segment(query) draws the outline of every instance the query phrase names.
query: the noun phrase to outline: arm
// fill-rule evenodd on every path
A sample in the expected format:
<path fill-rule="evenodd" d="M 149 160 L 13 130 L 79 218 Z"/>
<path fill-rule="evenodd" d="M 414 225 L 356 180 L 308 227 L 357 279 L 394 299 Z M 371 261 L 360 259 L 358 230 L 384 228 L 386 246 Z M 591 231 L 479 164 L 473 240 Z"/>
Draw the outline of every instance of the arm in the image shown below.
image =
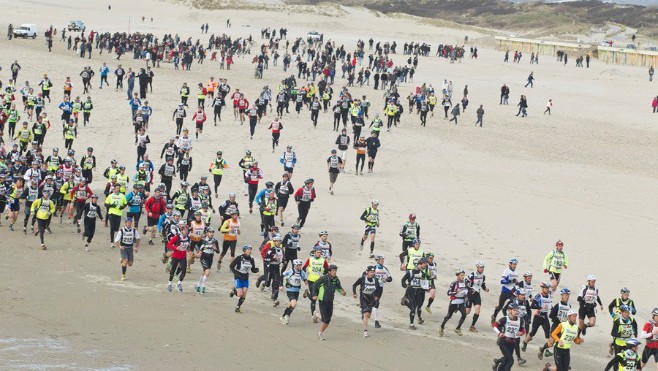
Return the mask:
<path fill-rule="evenodd" d="M 361 286 L 363 283 L 363 275 L 356 280 L 352 286 L 352 289 L 354 297 L 356 297 L 356 291 L 357 287 Z"/>

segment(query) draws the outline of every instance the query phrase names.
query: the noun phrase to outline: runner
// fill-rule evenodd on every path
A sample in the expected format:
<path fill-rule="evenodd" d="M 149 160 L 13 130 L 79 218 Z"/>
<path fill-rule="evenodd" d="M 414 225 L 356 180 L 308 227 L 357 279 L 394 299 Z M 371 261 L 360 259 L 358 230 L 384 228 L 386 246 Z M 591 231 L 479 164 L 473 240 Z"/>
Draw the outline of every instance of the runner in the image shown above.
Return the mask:
<path fill-rule="evenodd" d="M 362 251 L 365 242 L 370 236 L 370 259 L 374 258 L 374 252 L 375 240 L 377 229 L 380 225 L 378 205 L 379 205 L 379 201 L 374 199 L 371 203 L 371 207 L 365 209 L 360 218 L 362 220 L 365 222 L 365 226 L 364 233 L 361 239 L 360 244 L 360 251 Z"/>
<path fill-rule="evenodd" d="M 92 194 L 91 201 L 85 204 L 82 210 L 82 215 L 84 230 L 82 236 L 83 242 L 86 236 L 87 240 L 85 244 L 85 251 L 89 251 L 88 247 L 92 240 L 95 234 L 96 226 L 96 220 L 97 218 L 103 221 L 102 212 L 100 207 L 97 203 L 99 196 L 96 194 Z"/>
<path fill-rule="evenodd" d="M 306 271 L 308 283 L 307 285 L 308 291 L 312 291 L 317 280 L 323 275 L 329 267 L 329 265 L 324 257 L 322 257 L 322 250 L 319 248 L 313 248 L 311 257 L 306 260 L 303 267 Z M 318 319 L 316 312 L 316 300 L 309 292 L 305 292 L 304 297 L 308 297 L 311 301 L 310 305 L 313 323 L 317 323 Z"/>
<path fill-rule="evenodd" d="M 123 212 L 123 210 L 127 205 L 126 197 L 120 192 L 121 185 L 117 183 L 113 186 L 113 192 L 108 195 L 105 200 L 105 205 L 107 209 L 107 215 L 106 224 L 109 218 L 110 230 L 110 239 L 112 242 L 111 248 L 115 247 L 116 243 L 115 234 L 120 228 L 120 224 Z M 131 220 L 131 226 L 132 224 L 132 218 Z"/>
<path fill-rule="evenodd" d="M 190 243 L 188 252 L 187 257 L 187 273 L 191 273 L 191 266 L 194 262 L 196 253 L 199 248 L 198 246 L 202 243 L 202 241 L 206 234 L 206 223 L 202 219 L 202 214 L 200 210 L 193 211 L 193 216 L 189 223 L 189 233 Z"/>
<path fill-rule="evenodd" d="M 228 168 L 228 164 L 222 157 L 223 154 L 222 151 L 217 151 L 216 156 L 217 156 L 210 164 L 208 170 L 210 172 L 213 174 L 215 199 L 218 197 L 218 188 L 221 183 L 224 169 Z"/>
<path fill-rule="evenodd" d="M 402 227 L 400 234 L 399 235 L 403 238 L 402 245 L 402 251 L 404 252 L 411 246 L 413 241 L 420 238 L 420 227 L 416 220 L 416 215 L 412 213 L 408 216 L 408 220 Z"/>
<path fill-rule="evenodd" d="M 297 160 L 296 153 L 291 149 L 294 148 L 290 145 L 288 145 L 285 152 L 281 155 L 280 161 L 283 165 L 285 174 L 288 176 L 288 179 L 291 179 L 293 174 L 294 168 L 296 166 Z"/>
<path fill-rule="evenodd" d="M 469 315 L 473 307 L 474 313 L 472 323 L 469 329 L 469 331 L 477 333 L 478 331 L 475 326 L 479 318 L 482 300 L 481 297 L 481 291 L 489 292 L 489 289 L 486 285 L 486 276 L 484 275 L 485 263 L 482 261 L 477 261 L 475 265 L 477 269 L 473 272 L 471 272 L 467 278 L 467 285 L 469 289 L 469 292 L 467 296 L 466 307 L 466 314 Z"/>
<path fill-rule="evenodd" d="M 346 158 L 346 153 L 349 148 L 350 142 L 350 137 L 346 133 L 346 129 L 342 129 L 341 134 L 337 138 L 335 143 L 340 151 L 340 156 L 338 157 L 342 159 L 342 164 L 340 167 L 341 172 L 345 173 Z"/>
<path fill-rule="evenodd" d="M 340 281 L 337 276 L 337 265 L 330 265 L 327 269 L 327 273 L 319 278 L 312 287 L 312 300 L 318 300 L 322 324 L 317 336 L 321 340 L 325 340 L 324 333 L 330 324 L 333 314 L 333 306 L 334 296 L 336 291 L 345 297 L 346 293 L 342 287 Z"/>
<path fill-rule="evenodd" d="M 578 316 L 579 322 L 579 336 L 581 332 L 585 336 L 588 327 L 594 327 L 596 323 L 596 304 L 598 303 L 603 312 L 603 306 L 599 294 L 598 288 L 595 287 L 596 281 L 596 277 L 590 274 L 587 278 L 587 283 L 581 290 L 577 299 L 579 304 Z M 583 319 L 588 318 L 588 323 L 586 324 Z"/>
<path fill-rule="evenodd" d="M 184 279 L 187 272 L 187 256 L 191 243 L 188 234 L 188 226 L 186 222 L 180 219 L 176 229 L 172 224 L 172 232 L 177 233 L 170 237 L 166 246 L 170 250 L 172 250 L 169 271 L 169 278 L 167 286 L 167 291 L 172 293 L 172 282 L 175 275 L 179 273 L 179 279 L 177 283 L 177 288 L 179 292 L 183 292 L 182 282 Z"/>
<path fill-rule="evenodd" d="M 428 303 L 425 309 L 428 313 L 432 313 L 430 308 L 436 296 L 436 288 L 435 281 L 437 277 L 438 270 L 438 266 L 434 260 L 434 253 L 427 253 L 425 257 L 427 261 L 427 267 L 424 272 L 427 277 L 427 285 L 426 290 L 429 295 Z"/>
<path fill-rule="evenodd" d="M 467 281 L 465 281 L 465 270 L 458 269 L 455 273 L 457 279 L 451 283 L 448 292 L 450 302 L 447 315 L 444 318 L 439 330 L 439 335 L 444 336 L 444 329 L 447 322 L 455 312 L 459 311 L 461 315 L 457 326 L 454 332 L 461 336 L 462 336 L 461 327 L 466 317 L 465 301 L 469 290 L 467 286 Z"/>
<path fill-rule="evenodd" d="M 611 333 L 613 340 L 614 354 L 617 354 L 627 349 L 627 340 L 637 337 L 638 333 L 638 328 L 637 323 L 634 318 L 630 314 L 630 309 L 626 304 L 622 304 L 619 309 L 621 314 L 614 320 Z"/>
<path fill-rule="evenodd" d="M 646 322 L 641 331 L 640 338 L 642 339 L 646 339 L 646 344 L 642 353 L 641 366 L 643 369 L 648 363 L 652 356 L 657 364 L 658 362 L 658 308 L 654 308 L 651 313 L 650 319 Z"/>
<path fill-rule="evenodd" d="M 251 256 L 252 249 L 251 245 L 244 245 L 242 248 L 243 254 L 232 261 L 229 266 L 230 270 L 234 274 L 235 284 L 235 289 L 229 293 L 232 298 L 235 294 L 239 298 L 235 310 L 236 313 L 241 313 L 241 307 L 246 299 L 249 283 L 249 272 L 258 273 L 259 269 L 255 265 L 254 259 Z"/>
<path fill-rule="evenodd" d="M 35 215 L 37 222 L 37 226 L 33 233 L 39 235 L 42 250 L 46 250 L 47 248 L 44 241 L 44 231 L 49 230 L 48 226 L 52 215 L 55 211 L 55 203 L 50 198 L 50 191 L 46 190 L 42 192 L 42 196 L 31 203 L 31 212 Z"/>
<path fill-rule="evenodd" d="M 356 300 L 357 296 L 356 290 L 359 286 L 359 305 L 361 309 L 361 313 L 363 322 L 363 336 L 368 338 L 368 322 L 375 305 L 380 298 L 376 295 L 382 288 L 380 281 L 375 275 L 375 266 L 367 266 L 365 273 L 355 281 L 352 287 L 353 296 Z"/>
<path fill-rule="evenodd" d="M 381 328 L 379 321 L 378 311 L 380 303 L 381 298 L 383 294 L 383 287 L 385 283 L 389 283 L 393 280 L 389 270 L 384 264 L 385 258 L 383 255 L 377 255 L 375 258 L 375 275 L 379 281 L 379 288 L 375 291 L 374 296 L 378 298 L 373 305 L 372 311 L 374 316 L 375 322 L 375 328 Z"/>
<path fill-rule="evenodd" d="M 279 143 L 280 133 L 283 128 L 283 124 L 279 121 L 279 117 L 278 116 L 273 119 L 275 120 L 270 123 L 268 129 L 271 129 L 272 139 L 272 153 L 276 152 L 275 151 L 276 146 L 277 147 Z"/>
<path fill-rule="evenodd" d="M 336 181 L 337 177 L 340 172 L 344 170 L 344 163 L 341 157 L 338 156 L 336 149 L 331 149 L 331 156 L 327 160 L 327 164 L 329 175 L 330 184 L 329 189 L 331 195 L 334 195 L 333 188 Z"/>
<path fill-rule="evenodd" d="M 518 259 L 513 258 L 509 260 L 509 265 L 507 269 L 502 273 L 502 277 L 500 282 L 503 286 L 501 288 L 501 293 L 499 299 L 498 305 L 495 307 L 494 312 L 491 317 L 491 323 L 493 324 L 498 313 L 502 308 L 506 300 L 513 298 L 513 295 L 516 288 L 516 283 L 518 279 L 518 273 L 516 273 L 516 269 L 518 264 Z"/>
<path fill-rule="evenodd" d="M 245 186 L 244 191 L 244 196 L 248 196 L 248 179 L 246 176 L 246 172 L 251 168 L 253 164 L 253 163 L 257 161 L 252 157 L 251 152 L 250 150 L 246 150 L 245 156 L 240 160 L 238 166 L 242 169 L 243 173 L 243 177 Z"/>
<path fill-rule="evenodd" d="M 366 142 L 365 137 L 361 136 L 358 140 L 359 141 L 355 140 L 354 147 L 356 151 L 356 160 L 355 175 L 363 175 L 363 168 L 365 164 L 365 159 L 367 148 L 368 146 Z M 359 168 L 359 163 L 361 164 L 360 169 Z"/>
<path fill-rule="evenodd" d="M 297 201 L 299 215 L 297 219 L 297 223 L 302 229 L 306 221 L 306 218 L 310 209 L 311 203 L 316 199 L 316 193 L 314 187 L 313 188 L 314 181 L 311 177 L 305 181 L 305 182 L 303 187 L 298 188 L 294 195 L 296 203 Z"/>
<path fill-rule="evenodd" d="M 279 233 L 272 235 L 272 240 L 269 246 L 264 247 L 262 251 L 266 251 L 266 256 L 265 260 L 268 262 L 267 267 L 267 276 L 264 284 L 260 287 L 262 292 L 265 286 L 271 287 L 271 299 L 273 302 L 273 307 L 278 307 L 279 303 L 278 297 L 279 289 L 282 285 L 281 270 L 281 263 L 284 258 L 284 251 L 281 244 L 282 238 Z M 257 287 L 259 286 L 257 282 Z"/>
<path fill-rule="evenodd" d="M 552 337 L 556 344 L 554 347 L 554 354 L 555 366 L 551 367 L 547 367 L 543 370 L 558 371 L 568 371 L 570 368 L 570 349 L 573 343 L 578 344 L 583 344 L 584 339 L 580 338 L 578 326 L 576 320 L 578 313 L 572 309 L 567 314 L 567 321 L 560 323 L 556 329 L 552 333 Z"/>
<path fill-rule="evenodd" d="M 518 305 L 513 303 L 508 306 L 507 314 L 493 324 L 494 331 L 498 337 L 497 343 L 503 356 L 502 358 L 494 360 L 493 371 L 510 371 L 514 363 L 514 359 L 513 355 L 515 346 L 519 343 L 520 339 L 525 333 L 525 326 L 524 319 L 518 315 L 519 311 Z"/>
<path fill-rule="evenodd" d="M 616 354 L 614 358 L 606 365 L 604 371 L 608 371 L 613 369 L 626 371 L 639 370 L 644 368 L 642 363 L 640 362 L 641 358 L 639 354 L 638 349 L 640 341 L 634 338 L 631 338 L 626 341 L 627 348 Z"/>
<path fill-rule="evenodd" d="M 192 118 L 192 119 L 195 123 L 196 130 L 195 131 L 195 137 L 198 142 L 199 134 L 201 134 L 203 130 L 203 125 L 205 122 L 207 117 L 206 116 L 203 106 L 203 101 L 199 106 L 197 112 L 195 112 Z M 204 96 L 204 102 L 205 100 L 205 94 Z"/>
<path fill-rule="evenodd" d="M 282 180 L 277 183 L 274 188 L 277 198 L 277 215 L 278 213 L 280 223 L 282 227 L 285 225 L 284 220 L 283 214 L 287 206 L 289 200 L 289 196 L 295 192 L 294 188 L 289 180 L 291 174 L 286 172 L 282 176 Z"/>
<path fill-rule="evenodd" d="M 260 179 L 263 179 L 263 174 L 262 170 L 258 166 L 258 161 L 254 161 L 249 168 L 244 174 L 244 176 L 248 184 L 248 191 L 249 199 L 248 197 L 249 207 L 249 214 L 253 213 L 253 203 L 258 190 L 258 184 Z"/>
<path fill-rule="evenodd" d="M 555 244 L 555 249 L 547 254 L 543 261 L 543 265 L 544 273 L 548 273 L 550 278 L 551 286 L 551 291 L 555 292 L 559 284 L 562 271 L 563 268 L 566 269 L 568 268 L 568 259 L 566 255 L 563 251 L 564 243 L 559 239 Z"/>
<path fill-rule="evenodd" d="M 379 148 L 382 144 L 374 131 L 370 134 L 372 135 L 366 141 L 368 160 L 368 173 L 373 173 L 375 159 Z"/>
<path fill-rule="evenodd" d="M 550 330 L 549 315 L 552 308 L 552 301 L 550 287 L 551 286 L 544 282 L 540 283 L 541 292 L 534 297 L 531 304 L 531 309 L 537 310 L 533 316 L 531 332 L 527 334 L 521 345 L 521 350 L 525 352 L 528 344 L 536 334 L 540 327 L 543 329 L 546 341 L 550 338 Z"/>
<path fill-rule="evenodd" d="M 620 306 L 626 305 L 629 309 L 631 315 L 635 315 L 636 311 L 635 304 L 632 299 L 629 298 L 630 294 L 630 290 L 625 287 L 621 289 L 621 297 L 612 300 L 608 307 L 609 313 L 613 319 L 613 321 L 618 318 L 621 314 Z M 610 356 L 614 354 L 613 350 L 613 346 L 615 342 L 614 337 L 610 344 L 609 349 Z"/>
<path fill-rule="evenodd" d="M 284 250 L 283 263 L 281 264 L 281 268 L 282 274 L 286 270 L 289 262 L 293 265 L 295 265 L 291 263 L 298 258 L 298 252 L 302 250 L 299 243 L 301 236 L 299 233 L 299 226 L 295 224 L 291 226 L 291 231 L 284 236 L 282 241 L 282 245 Z"/>
<path fill-rule="evenodd" d="M 570 291 L 568 288 L 563 288 L 560 292 L 561 298 L 559 302 L 554 305 L 550 312 L 549 317 L 552 322 L 551 329 L 551 333 L 556 329 L 559 324 L 567 320 L 567 314 L 572 308 L 571 304 L 569 303 Z M 549 349 L 552 348 L 555 342 L 551 336 L 546 343 L 539 349 L 538 353 L 538 357 L 541 361 L 544 356 L 548 357 L 552 355 Z"/>
<path fill-rule="evenodd" d="M 299 299 L 299 294 L 302 282 L 303 282 L 308 286 L 307 276 L 302 267 L 303 263 L 301 259 L 294 259 L 292 262 L 292 268 L 286 271 L 282 274 L 285 281 L 286 294 L 289 300 L 289 304 L 286 308 L 281 318 L 281 322 L 286 325 L 289 323 L 290 317 L 296 306 Z M 285 268 L 284 264 L 283 268 Z"/>
<path fill-rule="evenodd" d="M 147 231 L 151 231 L 148 243 L 150 245 L 154 245 L 153 240 L 155 237 L 157 226 L 161 217 L 165 212 L 167 207 L 165 197 L 162 196 L 160 188 L 156 188 L 153 193 L 153 195 L 148 198 L 145 203 L 144 206 L 147 216 L 147 225 L 142 231 L 145 236 Z"/>
<path fill-rule="evenodd" d="M 196 255 L 200 260 L 203 272 L 198 283 L 195 287 L 195 291 L 201 294 L 205 294 L 206 290 L 206 282 L 213 264 L 214 254 L 220 252 L 218 242 L 214 235 L 215 229 L 209 226 L 206 230 L 206 236 L 195 246 Z"/>
<path fill-rule="evenodd" d="M 426 267 L 426 260 L 423 258 L 417 258 L 408 264 L 412 266 L 411 268 L 407 267 L 405 274 L 401 280 L 402 287 L 406 289 L 405 294 L 401 301 L 401 304 L 408 307 L 410 311 L 409 314 L 410 321 L 409 328 L 413 330 L 416 329 L 414 322 L 416 314 L 418 315 L 418 323 L 423 325 L 424 321 L 421 316 L 422 314 L 422 307 L 424 300 L 424 296 L 425 292 L 421 284 L 426 278 L 424 271 Z"/>
<path fill-rule="evenodd" d="M 230 213 L 230 218 L 224 221 L 219 231 L 224 235 L 223 237 L 222 250 L 217 263 L 217 271 L 220 272 L 222 261 L 227 252 L 230 250 L 230 263 L 232 263 L 234 259 L 237 242 L 237 238 L 240 234 L 240 227 L 239 214 L 237 208 L 232 208 L 227 212 Z"/>
<path fill-rule="evenodd" d="M 139 250 L 140 236 L 137 230 L 132 225 L 133 221 L 131 217 L 126 217 L 124 227 L 118 230 L 114 243 L 120 249 L 122 273 L 121 280 L 125 282 L 127 267 L 133 265 L 134 257 L 134 253 L 137 253 Z"/>

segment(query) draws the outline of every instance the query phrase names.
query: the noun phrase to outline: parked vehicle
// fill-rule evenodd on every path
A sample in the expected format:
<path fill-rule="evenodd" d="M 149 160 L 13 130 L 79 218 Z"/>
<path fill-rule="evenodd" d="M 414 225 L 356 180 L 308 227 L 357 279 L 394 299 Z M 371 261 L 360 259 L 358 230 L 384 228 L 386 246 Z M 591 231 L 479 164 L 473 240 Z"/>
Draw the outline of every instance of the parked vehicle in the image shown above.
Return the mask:
<path fill-rule="evenodd" d="M 14 37 L 22 37 L 26 38 L 30 37 L 34 39 L 37 35 L 38 31 L 37 26 L 33 24 L 23 24 L 18 27 L 14 29 L 13 33 Z"/>
<path fill-rule="evenodd" d="M 70 31 L 84 31 L 86 27 L 83 21 L 79 20 L 74 20 L 69 22 L 68 29 Z"/>

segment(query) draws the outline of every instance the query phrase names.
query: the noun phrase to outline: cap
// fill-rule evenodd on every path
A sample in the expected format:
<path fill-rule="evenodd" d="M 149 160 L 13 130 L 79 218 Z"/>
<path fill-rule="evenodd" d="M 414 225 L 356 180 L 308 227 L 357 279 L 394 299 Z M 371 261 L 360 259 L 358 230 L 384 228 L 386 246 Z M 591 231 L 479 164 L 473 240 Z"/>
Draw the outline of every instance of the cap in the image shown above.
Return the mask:
<path fill-rule="evenodd" d="M 457 276 L 464 273 L 466 272 L 462 269 L 458 269 L 455 271 L 455 275 Z"/>
<path fill-rule="evenodd" d="M 94 199 L 94 198 L 97 199 L 99 198 L 98 194 L 92 194 L 91 198 Z"/>
<path fill-rule="evenodd" d="M 212 227 L 207 227 L 206 232 L 209 233 L 214 233 L 215 231 L 216 230 Z"/>
<path fill-rule="evenodd" d="M 416 219 L 416 215 L 414 213 L 410 213 L 412 214 L 409 214 L 409 219 L 413 219 L 414 220 Z"/>
<path fill-rule="evenodd" d="M 303 263 L 304 262 L 300 259 L 295 259 L 294 261 L 293 259 L 293 264 L 296 265 L 302 265 Z"/>
<path fill-rule="evenodd" d="M 628 287 L 624 287 L 620 290 L 621 294 L 630 294 L 630 289 L 626 288 Z"/>
<path fill-rule="evenodd" d="M 540 287 L 543 288 L 550 288 L 550 285 L 549 284 L 545 282 L 541 282 Z"/>
<path fill-rule="evenodd" d="M 574 309 L 570 309 L 567 313 L 567 317 L 572 315 L 576 315 L 579 313 Z"/>
<path fill-rule="evenodd" d="M 338 268 L 335 264 L 331 264 L 328 268 L 329 271 L 333 270 L 337 270 Z"/>
<path fill-rule="evenodd" d="M 511 258 L 509 261 L 510 264 L 518 264 L 518 259 L 516 258 Z"/>
<path fill-rule="evenodd" d="M 273 187 L 274 185 L 274 183 L 270 181 L 269 181 L 265 183 L 266 187 Z"/>
<path fill-rule="evenodd" d="M 281 235 L 279 234 L 275 234 L 272 238 L 273 241 L 281 241 L 282 239 Z"/>
<path fill-rule="evenodd" d="M 252 246 L 248 244 L 247 244 L 243 246 L 242 249 L 244 251 L 251 250 L 252 248 Z"/>
<path fill-rule="evenodd" d="M 371 203 L 374 205 L 378 205 L 379 203 L 379 201 L 375 199 L 373 199 Z"/>
<path fill-rule="evenodd" d="M 523 277 L 532 277 L 533 275 L 533 273 L 528 271 L 526 271 L 525 273 L 524 271 Z"/>
<path fill-rule="evenodd" d="M 383 255 L 376 255 L 374 260 L 377 261 L 383 259 L 385 259 L 385 256 Z"/>
<path fill-rule="evenodd" d="M 366 272 L 373 272 L 375 271 L 375 267 L 371 265 L 370 267 L 369 265 L 366 269 Z"/>
<path fill-rule="evenodd" d="M 594 281 L 596 280 L 596 276 L 592 274 L 591 274 L 587 276 L 587 281 Z"/>
<path fill-rule="evenodd" d="M 520 288 L 516 290 L 516 294 L 519 295 L 523 295 L 527 294 L 527 290 L 523 288 Z"/>
<path fill-rule="evenodd" d="M 485 263 L 484 262 L 479 260 L 480 261 L 476 261 L 475 266 L 478 267 L 485 267 Z"/>
<path fill-rule="evenodd" d="M 319 236 L 328 235 L 328 232 L 325 230 L 322 231 L 318 233 L 320 234 L 318 234 Z"/>
<path fill-rule="evenodd" d="M 569 294 L 572 292 L 567 288 L 563 288 L 560 290 L 560 294 L 562 295 Z"/>
<path fill-rule="evenodd" d="M 125 222 L 131 222 L 133 221 L 133 217 L 129 216 L 127 218 L 126 216 Z"/>
<path fill-rule="evenodd" d="M 291 229 L 300 229 L 300 226 L 297 224 L 293 224 L 291 227 Z"/>
<path fill-rule="evenodd" d="M 626 340 L 625 343 L 627 347 L 637 347 L 640 343 L 637 339 L 633 338 Z"/>
<path fill-rule="evenodd" d="M 508 305 L 508 309 L 518 310 L 518 304 L 514 303 L 512 303 Z"/>
<path fill-rule="evenodd" d="M 181 227 L 188 227 L 187 222 L 183 220 L 182 220 L 178 222 L 178 226 Z"/>
<path fill-rule="evenodd" d="M 218 155 L 222 155 L 222 151 L 217 151 L 216 155 L 217 154 Z"/>

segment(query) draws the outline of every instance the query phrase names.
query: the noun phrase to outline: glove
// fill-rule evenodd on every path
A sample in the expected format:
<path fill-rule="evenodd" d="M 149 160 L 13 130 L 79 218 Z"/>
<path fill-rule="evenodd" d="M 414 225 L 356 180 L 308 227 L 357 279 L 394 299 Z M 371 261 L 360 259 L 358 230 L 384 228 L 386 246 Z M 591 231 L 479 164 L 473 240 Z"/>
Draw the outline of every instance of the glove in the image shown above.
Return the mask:
<path fill-rule="evenodd" d="M 402 283 L 402 287 L 406 289 L 407 288 L 407 284 L 406 283 Z"/>
<path fill-rule="evenodd" d="M 260 272 L 259 271 L 259 268 L 254 268 L 253 272 L 256 273 Z"/>
<path fill-rule="evenodd" d="M 548 273 L 548 269 L 544 269 L 544 273 Z"/>
<path fill-rule="evenodd" d="M 301 251 L 301 248 L 299 247 L 298 246 L 297 251 Z"/>

